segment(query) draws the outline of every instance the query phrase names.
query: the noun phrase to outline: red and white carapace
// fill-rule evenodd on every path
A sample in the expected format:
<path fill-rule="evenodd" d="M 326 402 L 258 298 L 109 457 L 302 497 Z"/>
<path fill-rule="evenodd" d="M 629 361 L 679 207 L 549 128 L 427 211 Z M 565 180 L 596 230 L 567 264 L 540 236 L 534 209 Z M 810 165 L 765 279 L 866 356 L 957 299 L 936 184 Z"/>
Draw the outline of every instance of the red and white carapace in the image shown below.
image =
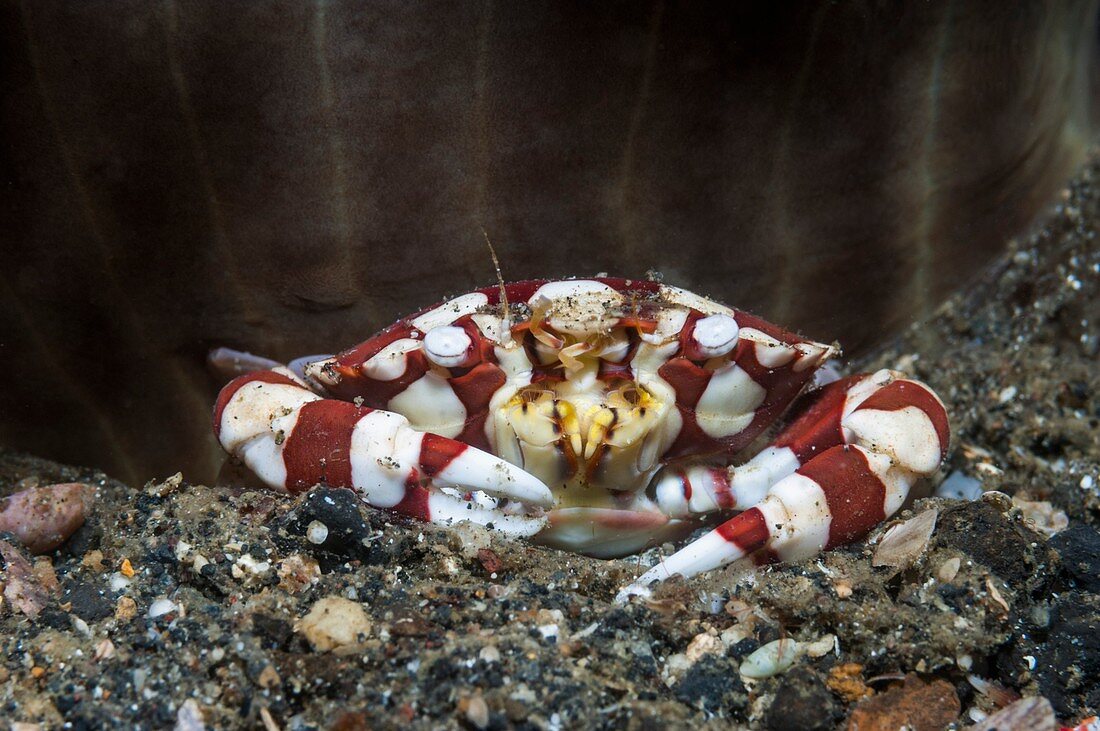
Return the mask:
<path fill-rule="evenodd" d="M 471 292 L 411 316 L 336 356 L 318 357 L 243 374 L 223 388 L 214 410 L 214 428 L 223 447 L 274 488 L 298 493 L 321 483 L 352 488 L 370 505 L 439 524 L 468 520 L 505 533 L 600 557 L 622 556 L 679 536 L 715 514 L 737 514 L 643 574 L 620 598 L 674 574 L 689 576 L 738 560 L 796 560 L 860 538 L 901 506 L 915 481 L 936 471 L 949 445 L 948 419 L 942 403 L 927 386 L 891 371 L 851 376 L 804 394 L 818 367 L 837 351 L 682 289 L 651 281 L 596 278 L 521 282 Z M 797 400 L 797 414 L 766 448 L 745 462 L 737 458 Z M 218 360 L 239 360 L 243 354 L 221 351 Z"/>

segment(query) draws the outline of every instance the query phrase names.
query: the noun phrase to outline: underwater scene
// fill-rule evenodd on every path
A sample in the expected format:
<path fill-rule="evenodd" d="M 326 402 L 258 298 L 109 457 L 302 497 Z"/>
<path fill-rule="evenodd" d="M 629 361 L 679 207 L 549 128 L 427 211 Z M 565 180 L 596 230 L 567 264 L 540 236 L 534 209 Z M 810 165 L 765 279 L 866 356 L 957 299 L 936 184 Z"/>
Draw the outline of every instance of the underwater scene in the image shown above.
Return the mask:
<path fill-rule="evenodd" d="M 1025 2 L 576 3 L 98 2 L 0 2 L 1 68 L 0 362 L 8 376 L 0 394 L 0 726 L 14 730 L 648 729 L 1100 731 L 1100 0 Z"/>

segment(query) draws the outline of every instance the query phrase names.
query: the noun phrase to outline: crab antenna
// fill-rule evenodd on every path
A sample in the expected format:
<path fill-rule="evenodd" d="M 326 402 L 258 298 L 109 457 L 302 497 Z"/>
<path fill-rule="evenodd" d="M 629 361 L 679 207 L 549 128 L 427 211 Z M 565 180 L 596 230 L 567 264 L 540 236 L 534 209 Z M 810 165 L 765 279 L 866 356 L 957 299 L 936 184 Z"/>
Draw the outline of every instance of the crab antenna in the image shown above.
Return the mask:
<path fill-rule="evenodd" d="M 482 231 L 493 263 L 500 290 L 501 303 L 503 310 L 502 325 L 501 344 L 507 346 L 511 344 L 511 322 L 509 305 L 505 285 L 497 255 L 486 231 L 482 226 Z"/>

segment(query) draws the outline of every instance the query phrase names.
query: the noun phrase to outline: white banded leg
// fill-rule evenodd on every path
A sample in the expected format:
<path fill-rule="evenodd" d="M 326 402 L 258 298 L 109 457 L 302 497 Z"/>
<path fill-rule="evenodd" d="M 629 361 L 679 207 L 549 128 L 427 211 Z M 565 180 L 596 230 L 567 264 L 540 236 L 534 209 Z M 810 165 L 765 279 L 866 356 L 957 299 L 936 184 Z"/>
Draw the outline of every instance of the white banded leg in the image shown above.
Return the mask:
<path fill-rule="evenodd" d="M 502 510 L 495 499 L 515 500 L 527 507 L 551 507 L 553 499 L 548 487 L 529 473 L 489 454 L 447 438 L 416 430 L 400 415 L 322 397 L 310 391 L 297 376 L 285 368 L 249 373 L 230 382 L 219 396 L 214 415 L 216 433 L 225 450 L 238 457 L 269 486 L 296 493 L 321 484 L 354 488 L 367 503 L 429 521 L 445 523 L 462 520 L 485 524 L 519 535 L 531 535 L 545 524 L 545 518 L 537 514 L 515 514 Z"/>

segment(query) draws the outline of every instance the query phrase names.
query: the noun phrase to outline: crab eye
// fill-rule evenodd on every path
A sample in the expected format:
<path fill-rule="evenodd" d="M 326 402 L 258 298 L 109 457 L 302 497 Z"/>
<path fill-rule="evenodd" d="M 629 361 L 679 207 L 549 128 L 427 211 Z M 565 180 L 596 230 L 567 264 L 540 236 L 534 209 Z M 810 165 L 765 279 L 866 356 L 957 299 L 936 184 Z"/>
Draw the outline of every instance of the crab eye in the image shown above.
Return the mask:
<path fill-rule="evenodd" d="M 472 340 L 463 328 L 454 326 L 441 326 L 429 330 L 425 335 L 423 341 L 423 350 L 428 360 L 437 365 L 445 367 L 455 367 L 460 366 L 468 359 L 468 352 L 472 345 Z"/>
<path fill-rule="evenodd" d="M 721 356 L 730 352 L 736 345 L 738 341 L 739 328 L 733 317 L 725 314 L 714 314 L 696 321 L 692 336 L 699 353 L 708 358 Z"/>

